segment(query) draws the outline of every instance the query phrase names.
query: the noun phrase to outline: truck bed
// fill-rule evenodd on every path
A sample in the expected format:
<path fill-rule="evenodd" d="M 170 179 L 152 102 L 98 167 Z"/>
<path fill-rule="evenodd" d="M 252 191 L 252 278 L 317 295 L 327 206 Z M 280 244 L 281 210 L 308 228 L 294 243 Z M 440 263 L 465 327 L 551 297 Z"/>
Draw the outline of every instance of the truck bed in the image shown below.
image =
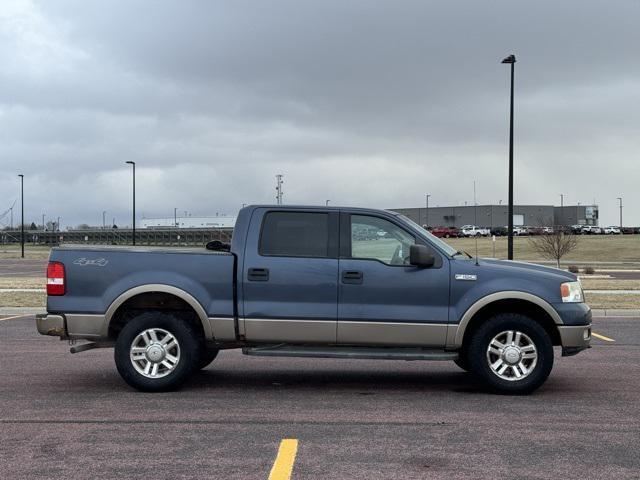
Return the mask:
<path fill-rule="evenodd" d="M 54 313 L 79 314 L 104 314 L 117 298 L 125 292 L 142 285 L 167 285 L 187 292 L 196 299 L 210 317 L 234 317 L 234 295 L 233 291 L 235 264 L 235 257 L 231 253 L 210 251 L 203 248 L 132 247 L 110 246 L 76 246 L 64 245 L 51 250 L 50 260 L 64 263 L 66 275 L 66 294 L 62 296 L 49 296 L 47 300 L 47 310 Z"/>

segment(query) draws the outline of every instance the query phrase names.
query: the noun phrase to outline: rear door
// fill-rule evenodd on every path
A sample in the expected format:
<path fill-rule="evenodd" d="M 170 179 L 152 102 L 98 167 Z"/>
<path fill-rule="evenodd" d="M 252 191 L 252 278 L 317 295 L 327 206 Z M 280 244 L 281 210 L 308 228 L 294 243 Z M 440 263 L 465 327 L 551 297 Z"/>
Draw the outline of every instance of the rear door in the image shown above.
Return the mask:
<path fill-rule="evenodd" d="M 449 293 L 449 261 L 440 253 L 432 248 L 437 263 L 431 268 L 419 268 L 409 264 L 409 247 L 415 243 L 429 244 L 414 235 L 391 216 L 368 214 L 342 213 L 340 228 L 340 252 L 339 269 L 340 273 L 338 315 L 338 343 L 347 344 L 393 345 L 439 347 L 445 346 L 448 317 Z"/>
<path fill-rule="evenodd" d="M 270 210 L 265 208 L 254 210 L 245 247 L 242 288 L 243 293 L 244 330 L 247 341 L 311 343 L 336 343 L 337 315 L 338 236 L 339 216 L 337 212 L 293 210 Z"/>

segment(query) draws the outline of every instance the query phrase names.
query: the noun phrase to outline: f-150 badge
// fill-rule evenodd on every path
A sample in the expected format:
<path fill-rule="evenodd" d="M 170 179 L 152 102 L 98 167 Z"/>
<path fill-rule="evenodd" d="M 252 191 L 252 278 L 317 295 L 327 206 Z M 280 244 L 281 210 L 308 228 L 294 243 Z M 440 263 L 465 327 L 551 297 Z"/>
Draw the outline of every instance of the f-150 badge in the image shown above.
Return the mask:
<path fill-rule="evenodd" d="M 476 281 L 477 279 L 477 275 L 471 274 L 456 274 L 455 277 L 456 280 L 471 281 Z"/>
<path fill-rule="evenodd" d="M 104 258 L 90 259 L 84 258 L 86 257 L 82 257 L 77 259 L 73 262 L 75 265 L 84 266 L 95 266 L 104 267 L 108 262 L 109 261 Z"/>

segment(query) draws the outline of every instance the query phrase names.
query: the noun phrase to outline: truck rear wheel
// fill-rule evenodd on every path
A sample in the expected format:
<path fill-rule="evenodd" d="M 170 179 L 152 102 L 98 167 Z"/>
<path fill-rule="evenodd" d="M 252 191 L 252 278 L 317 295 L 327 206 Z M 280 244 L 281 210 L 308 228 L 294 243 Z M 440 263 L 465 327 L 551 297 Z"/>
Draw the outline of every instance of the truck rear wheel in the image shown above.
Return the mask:
<path fill-rule="evenodd" d="M 529 317 L 519 314 L 498 314 L 485 321 L 474 333 L 469 344 L 468 356 L 471 369 L 493 391 L 504 394 L 524 394 L 532 392 L 542 385 L 549 375 L 553 366 L 553 346 L 548 334 L 541 325 Z"/>
<path fill-rule="evenodd" d="M 131 386 L 142 391 L 165 391 L 175 389 L 182 385 L 197 366 L 200 355 L 200 341 L 194 327 L 187 322 L 169 313 L 155 312 L 148 312 L 135 317 L 126 324 L 118 336 L 114 353 L 117 370 L 125 381 Z"/>
<path fill-rule="evenodd" d="M 216 349 L 203 347 L 201 350 L 197 368 L 199 369 L 203 369 L 213 362 L 213 361 L 217 356 L 220 350 Z"/>

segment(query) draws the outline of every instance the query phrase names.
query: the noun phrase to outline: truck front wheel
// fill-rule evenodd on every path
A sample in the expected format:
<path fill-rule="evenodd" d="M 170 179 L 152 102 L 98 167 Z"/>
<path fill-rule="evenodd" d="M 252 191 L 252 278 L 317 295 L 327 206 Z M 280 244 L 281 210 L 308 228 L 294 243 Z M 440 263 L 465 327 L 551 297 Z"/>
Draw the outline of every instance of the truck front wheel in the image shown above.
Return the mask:
<path fill-rule="evenodd" d="M 483 323 L 474 333 L 469 344 L 468 356 L 471 369 L 494 392 L 506 394 L 525 394 L 533 391 L 543 384 L 549 375 L 553 366 L 553 346 L 550 337 L 541 325 L 534 320 L 521 314 L 507 313 L 493 316 Z"/>
<path fill-rule="evenodd" d="M 117 370 L 125 381 L 131 386 L 142 391 L 166 391 L 175 389 L 182 385 L 197 366 L 200 355 L 200 342 L 195 328 L 185 321 L 169 313 L 155 312 L 148 312 L 137 316 L 127 323 L 118 336 L 114 354 Z"/>

